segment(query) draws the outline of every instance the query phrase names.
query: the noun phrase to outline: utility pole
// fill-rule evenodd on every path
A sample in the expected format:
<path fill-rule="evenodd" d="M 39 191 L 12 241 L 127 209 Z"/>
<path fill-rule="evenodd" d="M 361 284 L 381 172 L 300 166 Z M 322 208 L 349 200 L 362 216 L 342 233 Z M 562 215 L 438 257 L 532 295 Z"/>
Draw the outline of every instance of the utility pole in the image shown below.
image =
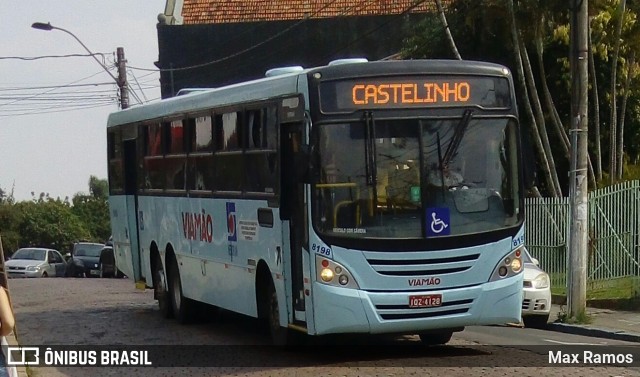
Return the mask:
<path fill-rule="evenodd" d="M 585 313 L 586 309 L 586 274 L 588 242 L 588 187 L 587 170 L 588 156 L 587 152 L 588 120 L 588 0 L 571 0 L 571 77 L 572 81 L 571 112 L 571 140 L 572 146 L 570 180 L 570 195 L 571 219 L 569 239 L 568 292 L 568 317 L 574 318 Z"/>
<path fill-rule="evenodd" d="M 129 107 L 129 103 L 128 86 L 126 74 L 126 60 L 124 56 L 124 51 L 122 47 L 117 47 L 117 57 L 118 77 L 117 82 L 120 92 L 120 101 L 121 109 L 125 109 Z"/>

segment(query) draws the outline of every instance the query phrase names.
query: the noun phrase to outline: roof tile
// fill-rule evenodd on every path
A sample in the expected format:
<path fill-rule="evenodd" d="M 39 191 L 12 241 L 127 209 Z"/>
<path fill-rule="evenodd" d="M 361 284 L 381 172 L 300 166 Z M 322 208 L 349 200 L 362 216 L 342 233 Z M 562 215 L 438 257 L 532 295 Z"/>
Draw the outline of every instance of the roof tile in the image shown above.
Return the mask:
<path fill-rule="evenodd" d="M 183 24 L 201 24 L 247 22 L 287 20 L 298 20 L 306 18 L 325 18 L 347 16 L 385 15 L 400 14 L 405 12 L 416 13 L 432 12 L 436 10 L 435 2 L 429 0 L 425 1 L 409 0 L 184 0 L 182 12 Z M 453 0 L 442 0 L 443 6 L 447 6 Z"/>

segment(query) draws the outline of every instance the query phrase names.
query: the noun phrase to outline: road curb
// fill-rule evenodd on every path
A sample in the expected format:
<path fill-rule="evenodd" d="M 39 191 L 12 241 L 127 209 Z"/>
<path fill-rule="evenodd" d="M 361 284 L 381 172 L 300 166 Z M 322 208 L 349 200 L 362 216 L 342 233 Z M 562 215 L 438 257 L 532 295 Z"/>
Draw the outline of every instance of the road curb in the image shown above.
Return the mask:
<path fill-rule="evenodd" d="M 595 337 L 612 339 L 624 341 L 640 343 L 640 334 L 630 333 L 622 331 L 612 330 L 600 328 L 595 328 L 576 325 L 561 323 L 547 323 L 547 330 L 579 335 Z"/>

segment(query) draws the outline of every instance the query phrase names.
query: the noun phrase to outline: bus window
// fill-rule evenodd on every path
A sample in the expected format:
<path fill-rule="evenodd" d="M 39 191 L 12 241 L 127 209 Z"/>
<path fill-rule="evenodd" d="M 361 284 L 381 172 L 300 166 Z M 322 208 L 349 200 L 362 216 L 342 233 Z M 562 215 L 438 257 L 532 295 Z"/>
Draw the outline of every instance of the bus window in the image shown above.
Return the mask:
<path fill-rule="evenodd" d="M 189 142 L 189 152 L 201 152 L 212 151 L 213 142 L 212 133 L 212 125 L 211 116 L 204 116 L 202 117 L 198 117 L 194 119 L 189 119 L 188 122 L 191 128 L 189 132 L 190 141 Z"/>
<path fill-rule="evenodd" d="M 142 185 L 144 189 L 164 189 L 165 183 L 163 168 L 163 156 L 161 125 L 156 123 L 148 125 L 143 128 L 144 141 L 145 145 L 144 148 L 145 153 L 143 161 L 144 181 Z"/>
<path fill-rule="evenodd" d="M 216 166 L 214 183 L 215 181 L 215 191 L 243 191 L 244 185 L 244 178 L 246 174 L 244 164 L 243 154 L 240 152 L 222 152 L 216 154 L 215 160 Z"/>
<path fill-rule="evenodd" d="M 250 110 L 246 112 L 247 128 L 249 137 L 249 144 L 244 157 L 245 161 L 246 174 L 245 191 L 250 192 L 274 194 L 276 187 L 276 158 L 277 154 L 274 145 L 272 149 L 268 147 L 267 133 L 270 131 L 275 134 L 275 124 L 268 124 L 267 113 L 269 108 L 264 108 L 257 110 Z M 267 126 L 271 126 L 271 130 L 267 130 Z"/>
<path fill-rule="evenodd" d="M 232 112 L 216 115 L 215 130 L 216 128 L 216 136 L 217 150 L 222 151 L 228 151 L 237 150 L 242 148 L 240 127 L 239 126 L 239 117 L 237 112 Z"/>
<path fill-rule="evenodd" d="M 122 159 L 121 138 L 121 134 L 119 130 L 108 133 L 108 152 L 109 174 L 109 187 L 112 193 L 122 191 L 124 188 Z"/>
<path fill-rule="evenodd" d="M 170 123 L 166 124 L 167 129 L 166 133 L 167 137 L 166 146 L 167 144 L 167 154 L 179 154 L 185 152 L 184 139 L 184 133 L 183 124 L 182 120 L 175 120 Z"/>
<path fill-rule="evenodd" d="M 187 134 L 189 138 L 189 155 L 187 165 L 187 173 L 186 177 L 188 190 L 203 191 L 209 191 L 213 190 L 213 172 L 214 166 L 213 153 L 213 143 L 212 120 L 211 115 L 206 115 L 188 119 L 189 130 Z"/>
<path fill-rule="evenodd" d="M 213 155 L 209 153 L 207 154 L 190 155 L 188 161 L 187 184 L 187 188 L 190 190 L 205 191 L 209 191 L 213 190 L 214 172 Z"/>
<path fill-rule="evenodd" d="M 162 155 L 161 129 L 159 124 L 153 124 L 146 127 L 145 139 L 146 147 L 146 156 L 157 156 Z"/>

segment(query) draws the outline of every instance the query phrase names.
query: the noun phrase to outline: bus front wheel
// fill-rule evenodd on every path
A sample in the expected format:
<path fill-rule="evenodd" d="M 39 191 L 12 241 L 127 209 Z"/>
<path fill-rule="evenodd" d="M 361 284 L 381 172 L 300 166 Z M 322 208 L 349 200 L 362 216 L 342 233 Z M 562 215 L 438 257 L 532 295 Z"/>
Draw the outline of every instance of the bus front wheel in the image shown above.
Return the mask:
<path fill-rule="evenodd" d="M 271 338 L 274 345 L 283 346 L 293 344 L 293 335 L 290 330 L 280 325 L 280 317 L 278 299 L 273 281 L 270 281 L 270 283 L 267 295 L 268 307 L 268 322 Z"/>
<path fill-rule="evenodd" d="M 423 333 L 419 334 L 420 339 L 423 345 L 443 345 L 449 342 L 452 337 L 453 333 L 451 330 L 446 332 L 436 333 Z"/>

